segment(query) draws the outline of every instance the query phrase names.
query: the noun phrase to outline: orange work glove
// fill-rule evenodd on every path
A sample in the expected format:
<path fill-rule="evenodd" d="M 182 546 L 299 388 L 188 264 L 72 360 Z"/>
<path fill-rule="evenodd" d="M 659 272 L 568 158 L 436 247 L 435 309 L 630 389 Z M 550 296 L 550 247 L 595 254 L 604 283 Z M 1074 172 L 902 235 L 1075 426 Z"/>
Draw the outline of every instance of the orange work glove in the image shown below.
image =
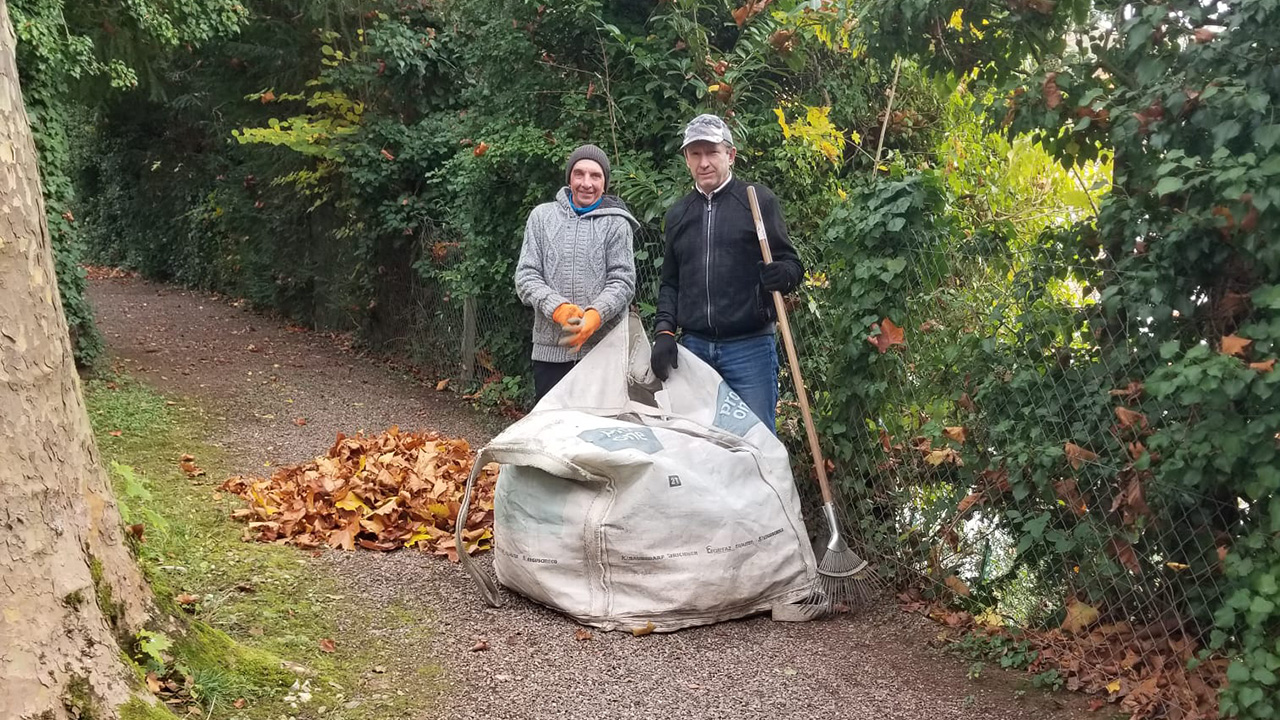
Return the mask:
<path fill-rule="evenodd" d="M 595 309 L 587 309 L 575 327 L 566 327 L 565 332 L 560 344 L 571 348 L 576 351 L 581 349 L 582 345 L 602 326 L 602 318 Z"/>
<path fill-rule="evenodd" d="M 571 303 L 562 303 L 553 310 L 552 320 L 567 331 L 570 329 L 567 323 L 572 319 L 582 317 L 584 313 L 580 307 Z"/>

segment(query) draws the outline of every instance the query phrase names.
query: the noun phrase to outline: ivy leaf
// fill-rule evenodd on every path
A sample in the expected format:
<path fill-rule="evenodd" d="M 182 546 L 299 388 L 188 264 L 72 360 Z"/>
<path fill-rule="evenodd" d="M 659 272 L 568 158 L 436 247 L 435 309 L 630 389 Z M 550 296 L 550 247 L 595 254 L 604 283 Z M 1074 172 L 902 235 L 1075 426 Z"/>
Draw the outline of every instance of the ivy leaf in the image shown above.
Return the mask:
<path fill-rule="evenodd" d="M 1254 139 L 1263 151 L 1269 151 L 1278 143 L 1280 143 L 1280 124 L 1263 125 L 1254 131 Z"/>
<path fill-rule="evenodd" d="M 1172 176 L 1163 176 L 1154 189 L 1155 194 L 1159 196 L 1163 196 L 1179 190 L 1184 187 L 1184 182 L 1180 178 Z"/>
<path fill-rule="evenodd" d="M 1225 144 L 1238 135 L 1241 129 L 1240 123 L 1235 120 L 1228 120 L 1218 124 L 1212 129 L 1212 134 L 1215 144 L 1220 146 Z"/>
<path fill-rule="evenodd" d="M 165 633 L 142 630 L 137 633 L 139 651 L 150 659 L 152 665 L 163 668 L 166 663 L 164 652 L 172 647 L 171 639 Z"/>
<path fill-rule="evenodd" d="M 1254 291 L 1251 296 L 1253 304 L 1258 307 L 1264 307 L 1274 309 L 1280 309 L 1280 284 L 1276 284 L 1262 287 Z"/>

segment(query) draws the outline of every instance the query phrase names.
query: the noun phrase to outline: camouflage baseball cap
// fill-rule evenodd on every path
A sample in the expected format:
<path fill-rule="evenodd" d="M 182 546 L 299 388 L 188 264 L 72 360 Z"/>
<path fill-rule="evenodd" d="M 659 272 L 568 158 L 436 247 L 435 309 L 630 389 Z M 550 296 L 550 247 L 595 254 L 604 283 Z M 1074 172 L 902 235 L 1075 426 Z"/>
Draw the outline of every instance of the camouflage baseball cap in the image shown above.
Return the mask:
<path fill-rule="evenodd" d="M 681 150 L 694 142 L 703 141 L 726 144 L 730 147 L 734 147 L 731 133 L 725 122 L 719 117 L 713 114 L 700 114 L 688 123 L 684 131 L 684 137 Z"/>

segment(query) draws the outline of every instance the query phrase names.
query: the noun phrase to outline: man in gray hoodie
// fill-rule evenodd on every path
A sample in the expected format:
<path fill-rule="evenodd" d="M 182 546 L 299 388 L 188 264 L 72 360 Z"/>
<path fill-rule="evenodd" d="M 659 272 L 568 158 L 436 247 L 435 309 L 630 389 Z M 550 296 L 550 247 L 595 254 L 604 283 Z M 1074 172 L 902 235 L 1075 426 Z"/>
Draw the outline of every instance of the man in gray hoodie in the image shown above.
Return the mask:
<path fill-rule="evenodd" d="M 534 309 L 532 356 L 536 399 L 540 399 L 572 369 L 577 360 L 625 315 L 634 295 L 636 279 L 632 235 L 638 224 L 618 197 L 606 194 L 611 169 L 607 155 L 597 146 L 588 144 L 573 150 L 566 164 L 566 186 L 559 189 L 553 201 L 538 205 L 529 215 L 515 277 L 516 292 L 521 301 Z"/>

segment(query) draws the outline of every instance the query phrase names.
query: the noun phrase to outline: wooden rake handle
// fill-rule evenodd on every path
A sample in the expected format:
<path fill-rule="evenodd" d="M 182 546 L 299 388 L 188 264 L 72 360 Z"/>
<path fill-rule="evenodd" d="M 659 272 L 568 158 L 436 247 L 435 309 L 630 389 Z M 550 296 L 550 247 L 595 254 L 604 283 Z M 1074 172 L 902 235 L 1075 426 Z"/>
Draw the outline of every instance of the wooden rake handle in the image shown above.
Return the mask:
<path fill-rule="evenodd" d="M 823 456 L 813 421 L 807 395 L 783 298 L 781 292 L 773 291 L 772 296 L 780 328 L 782 332 L 784 345 L 791 374 L 793 378 L 801 410 L 807 437 L 824 504 L 833 504 L 833 498 Z M 769 263 L 773 262 L 772 256 L 755 188 L 749 184 L 747 189 L 749 202 L 764 262 Z"/>

